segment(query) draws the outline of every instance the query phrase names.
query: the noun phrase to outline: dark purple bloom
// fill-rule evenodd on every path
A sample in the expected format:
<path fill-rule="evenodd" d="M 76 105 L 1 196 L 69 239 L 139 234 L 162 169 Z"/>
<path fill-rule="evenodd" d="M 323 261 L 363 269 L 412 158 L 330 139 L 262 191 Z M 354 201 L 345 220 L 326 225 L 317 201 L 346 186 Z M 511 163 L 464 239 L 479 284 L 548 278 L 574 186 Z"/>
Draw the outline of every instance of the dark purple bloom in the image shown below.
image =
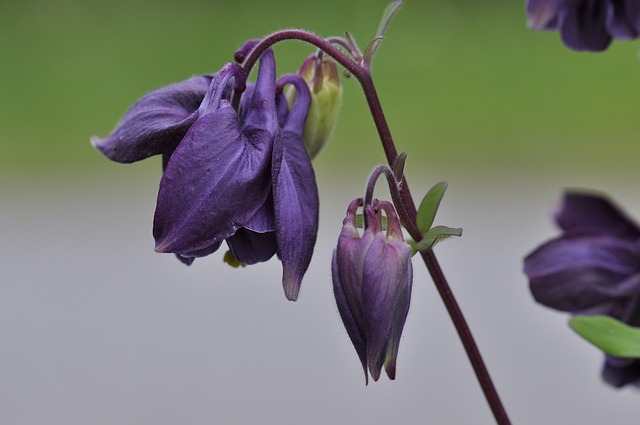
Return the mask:
<path fill-rule="evenodd" d="M 401 335 L 409 308 L 412 282 L 411 248 L 404 242 L 400 224 L 392 205 L 387 202 L 375 201 L 373 205 L 364 205 L 364 213 L 368 223 L 361 237 L 356 226 L 356 213 L 358 208 L 363 205 L 363 199 L 356 199 L 349 205 L 337 246 L 333 256 L 332 271 L 334 293 L 341 318 L 362 364 L 367 382 L 369 372 L 376 382 L 379 378 L 383 364 L 390 379 L 395 379 L 397 354 Z M 381 211 L 385 211 L 387 218 L 387 232 L 382 232 Z"/>
<path fill-rule="evenodd" d="M 640 34 L 640 3 L 636 0 L 527 0 L 526 7 L 529 25 L 531 29 L 559 30 L 564 43 L 573 50 L 604 51 L 613 39 L 628 40 L 637 38 Z"/>
<path fill-rule="evenodd" d="M 310 93 L 301 77 L 285 75 L 279 84 L 293 84 L 301 94 L 290 110 L 276 79 L 275 57 L 270 49 L 261 56 L 257 82 L 248 86 L 241 98 L 239 112 L 229 102 L 232 92 L 245 90 L 245 71 L 239 64 L 226 64 L 216 75 L 198 77 L 151 92 L 132 106 L 111 136 L 103 140 L 93 138 L 92 143 L 109 158 L 121 162 L 134 162 L 156 154 L 163 154 L 163 174 L 160 184 L 153 231 L 157 252 L 174 253 L 186 265 L 195 259 L 216 252 L 225 240 L 239 263 L 250 264 L 265 261 L 277 253 L 283 264 L 283 285 L 288 299 L 295 300 L 312 255 L 318 227 L 318 196 L 314 173 L 301 137 L 310 103 Z"/>
<path fill-rule="evenodd" d="M 590 194 L 570 192 L 566 194 L 554 218 L 563 231 L 561 236 L 542 245 L 525 258 L 524 270 L 529 279 L 531 291 L 536 301 L 551 308 L 576 314 L 592 313 L 607 314 L 633 326 L 640 326 L 640 228 L 604 197 Z M 618 388 L 640 378 L 640 361 L 608 357 L 603 372 L 605 380 Z"/>

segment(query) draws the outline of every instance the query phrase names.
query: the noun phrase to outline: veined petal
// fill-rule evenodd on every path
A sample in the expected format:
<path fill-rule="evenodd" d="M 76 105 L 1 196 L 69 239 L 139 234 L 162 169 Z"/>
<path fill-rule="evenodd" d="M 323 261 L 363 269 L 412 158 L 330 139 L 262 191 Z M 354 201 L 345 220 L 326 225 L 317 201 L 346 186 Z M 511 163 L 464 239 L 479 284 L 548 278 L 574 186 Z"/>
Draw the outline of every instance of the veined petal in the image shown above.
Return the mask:
<path fill-rule="evenodd" d="M 292 76 L 296 85 L 301 85 L 307 94 L 299 96 L 299 101 L 294 104 L 288 115 L 283 129 L 275 140 L 272 164 L 273 194 L 278 253 L 283 266 L 283 288 L 288 299 L 295 301 L 298 296 L 301 282 L 311 260 L 318 230 L 319 203 L 317 187 L 312 166 L 301 137 L 305 118 L 309 108 L 310 98 L 307 86 L 300 77 Z"/>
<path fill-rule="evenodd" d="M 240 129 L 236 112 L 225 98 L 224 91 L 230 78 L 235 78 L 235 87 L 244 90 L 244 71 L 236 64 L 226 64 L 212 82 L 200 107 L 200 116 L 187 133 L 168 163 L 161 181 L 154 223 L 154 234 L 157 252 L 171 252 L 189 256 L 218 245 L 252 220 L 264 205 L 271 191 L 270 166 L 277 119 L 275 105 L 275 61 L 270 49 L 261 58 L 257 81 L 249 105 L 245 122 Z"/>
<path fill-rule="evenodd" d="M 161 181 L 154 223 L 154 234 L 157 252 L 172 252 L 190 255 L 216 244 L 229 237 L 252 218 L 263 204 L 270 192 L 270 180 L 269 176 L 272 141 L 270 135 L 255 129 L 250 140 L 239 132 L 235 110 L 224 100 L 225 105 L 221 109 L 201 117 L 191 128 L 171 158 Z"/>
<path fill-rule="evenodd" d="M 197 110 L 213 77 L 208 75 L 191 78 L 185 81 L 169 85 L 148 93 L 138 100 L 127 112 L 111 135 L 104 139 L 93 137 L 90 142 L 105 155 L 112 160 L 119 162 L 128 163 L 144 159 L 150 156 L 173 151 L 180 142 L 189 128 L 198 118 Z"/>
<path fill-rule="evenodd" d="M 604 235 L 566 235 L 543 245 L 526 257 L 524 270 L 529 278 L 531 291 L 537 301 L 549 307 L 564 311 L 577 311 L 584 310 L 630 296 L 640 288 L 640 248 L 637 243 Z"/>
<path fill-rule="evenodd" d="M 391 339 L 395 315 L 403 293 L 407 288 L 409 247 L 406 254 L 399 251 L 396 246 L 385 241 L 384 234 L 378 233 L 366 254 L 363 279 L 363 308 L 365 315 L 367 346 L 367 354 L 369 369 L 373 379 L 377 381 L 386 358 L 388 345 Z"/>
<path fill-rule="evenodd" d="M 362 327 L 355 318 L 344 290 L 345 285 L 341 279 L 340 267 L 338 261 L 339 257 L 338 248 L 333 252 L 332 263 L 332 276 L 334 295 L 340 316 L 349 337 L 361 362 L 365 376 L 365 383 L 368 384 L 368 376 L 367 359 L 365 339 L 363 332 Z"/>

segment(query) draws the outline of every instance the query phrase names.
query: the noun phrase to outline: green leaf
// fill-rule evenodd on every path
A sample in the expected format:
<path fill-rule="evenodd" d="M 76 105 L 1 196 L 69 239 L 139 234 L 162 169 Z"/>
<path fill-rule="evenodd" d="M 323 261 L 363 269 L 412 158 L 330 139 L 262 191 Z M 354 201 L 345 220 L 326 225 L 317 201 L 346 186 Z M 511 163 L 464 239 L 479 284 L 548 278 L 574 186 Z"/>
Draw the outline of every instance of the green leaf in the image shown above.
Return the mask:
<path fill-rule="evenodd" d="M 434 245 L 439 242 L 452 236 L 462 236 L 462 228 L 451 228 L 444 226 L 437 226 L 432 228 L 423 234 L 423 239 L 418 242 L 410 241 L 407 243 L 412 247 L 413 253 L 420 252 L 425 252 L 433 248 Z"/>
<path fill-rule="evenodd" d="M 430 229 L 441 201 L 447 188 L 447 182 L 440 182 L 433 186 L 424 197 L 419 207 L 417 214 L 417 225 L 420 232 L 425 233 Z"/>
<path fill-rule="evenodd" d="M 382 36 L 378 36 L 371 41 L 366 48 L 364 54 L 364 62 L 368 65 L 370 65 L 373 58 L 383 38 Z"/>
<path fill-rule="evenodd" d="M 640 358 L 640 328 L 632 327 L 608 316 L 599 315 L 597 316 L 576 316 L 571 319 L 569 323 L 575 332 L 588 341 L 606 353 L 613 356 L 631 358 Z"/>
<path fill-rule="evenodd" d="M 402 179 L 404 174 L 404 170 L 407 156 L 407 152 L 401 152 L 398 156 L 393 166 L 393 170 L 394 176 L 399 183 Z"/>
<path fill-rule="evenodd" d="M 377 37 L 383 38 L 386 31 L 391 21 L 395 14 L 403 3 L 403 0 L 398 0 L 392 2 L 386 7 L 379 25 L 377 33 Z"/>
<path fill-rule="evenodd" d="M 376 36 L 369 44 L 365 50 L 364 55 L 364 61 L 367 66 L 370 65 L 373 58 L 380 44 L 392 19 L 397 11 L 403 3 L 403 0 L 398 0 L 390 3 L 386 8 L 383 14 Z"/>

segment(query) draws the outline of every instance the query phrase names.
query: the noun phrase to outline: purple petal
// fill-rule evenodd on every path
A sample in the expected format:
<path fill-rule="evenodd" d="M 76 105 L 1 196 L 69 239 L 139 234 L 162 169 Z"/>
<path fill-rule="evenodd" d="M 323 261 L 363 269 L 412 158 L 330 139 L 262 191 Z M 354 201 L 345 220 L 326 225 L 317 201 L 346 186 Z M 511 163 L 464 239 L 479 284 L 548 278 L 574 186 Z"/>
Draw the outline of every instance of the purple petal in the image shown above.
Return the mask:
<path fill-rule="evenodd" d="M 274 136 L 278 129 L 278 119 L 276 111 L 276 67 L 273 52 L 270 48 L 262 54 L 260 61 L 258 76 L 243 124 L 243 131 L 259 130 L 264 131 Z"/>
<path fill-rule="evenodd" d="M 297 88 L 300 84 L 307 93 L 299 96 L 287 117 L 284 128 L 275 141 L 273 154 L 272 175 L 278 254 L 283 266 L 283 286 L 288 300 L 297 300 L 301 282 L 311 260 L 318 230 L 319 202 L 314 172 L 308 155 L 301 137 L 305 119 L 310 105 L 310 96 L 305 82 L 301 78 L 292 76 Z"/>
<path fill-rule="evenodd" d="M 128 163 L 144 159 L 150 156 L 172 151 L 178 145 L 189 128 L 198 117 L 197 110 L 204 97 L 213 76 L 207 76 L 194 77 L 182 82 L 169 85 L 148 93 L 136 102 L 126 113 L 117 127 L 111 135 L 103 140 L 93 136 L 91 141 L 94 146 L 113 161 Z"/>
<path fill-rule="evenodd" d="M 239 262 L 246 265 L 250 265 L 266 261 L 273 257 L 276 252 L 276 237 L 275 232 L 258 233 L 242 228 L 226 240 L 228 245 L 234 256 Z"/>
<path fill-rule="evenodd" d="M 548 29 L 557 29 L 557 18 L 559 11 L 570 1 L 564 0 L 527 0 L 526 5 L 526 10 L 528 18 L 528 27 L 535 30 Z"/>
<path fill-rule="evenodd" d="M 617 1 L 609 2 L 608 7 L 606 23 L 607 30 L 614 38 L 624 40 L 636 39 L 640 34 L 640 2 L 637 0 L 623 0 Z"/>
<path fill-rule="evenodd" d="M 526 257 L 524 270 L 529 278 L 531 291 L 537 301 L 549 307 L 564 311 L 581 311 L 622 298 L 628 297 L 640 288 L 640 246 L 634 242 L 601 235 L 566 235 L 543 245 Z"/>
<path fill-rule="evenodd" d="M 600 233 L 635 240 L 640 238 L 640 228 L 619 209 L 605 197 L 601 195 L 576 192 L 567 192 L 559 208 L 554 215 L 559 226 L 565 231 L 589 233 Z"/>
<path fill-rule="evenodd" d="M 407 253 L 407 262 L 408 266 L 407 273 L 407 283 L 400 295 L 398 304 L 395 311 L 392 323 L 384 365 L 387 375 L 391 380 L 395 380 L 396 370 L 396 362 L 399 349 L 400 341 L 405 322 L 409 311 L 412 288 L 412 282 L 413 276 L 412 265 L 410 259 L 410 249 Z"/>
<path fill-rule="evenodd" d="M 285 131 L 275 140 L 272 175 L 276 230 L 278 249 L 278 254 L 283 266 L 283 286 L 288 300 L 296 300 L 298 295 L 302 278 L 308 267 L 311 260 L 317 236 L 319 215 L 319 204 L 318 193 L 313 169 L 301 138 L 295 134 Z"/>
<path fill-rule="evenodd" d="M 388 345 L 392 334 L 392 328 L 398 305 L 407 286 L 408 270 L 409 246 L 404 253 L 396 244 L 386 243 L 384 233 L 378 233 L 368 250 L 365 259 L 362 291 L 363 295 L 363 308 L 365 315 L 367 354 L 369 369 L 373 379 L 377 382 L 386 357 Z"/>
<path fill-rule="evenodd" d="M 264 203 L 270 192 L 270 172 L 271 142 L 269 135 L 256 131 L 250 139 L 240 134 L 235 111 L 228 103 L 219 110 L 201 117 L 191 128 L 171 158 L 161 181 L 154 223 L 154 234 L 157 252 L 173 252 L 189 255 L 217 244 L 229 237 L 252 218 Z"/>
<path fill-rule="evenodd" d="M 592 51 L 603 51 L 609 46 L 612 40 L 611 36 L 608 34 L 605 23 L 608 5 L 607 2 L 600 0 L 582 0 L 580 1 L 575 1 L 562 12 L 560 19 L 560 29 L 563 42 L 572 49 L 579 51 L 585 50 Z"/>
<path fill-rule="evenodd" d="M 621 388 L 629 384 L 635 383 L 637 386 L 640 382 L 640 360 L 634 359 L 619 358 L 610 356 L 606 356 L 605 364 L 603 365 L 602 376 L 607 383 L 616 388 Z"/>
<path fill-rule="evenodd" d="M 344 290 L 344 283 L 341 279 L 340 267 L 338 262 L 340 254 L 338 248 L 333 252 L 332 263 L 332 275 L 334 294 L 341 319 L 350 338 L 362 365 L 365 376 L 365 381 L 368 385 L 368 375 L 366 351 L 365 336 L 362 328 L 356 319 L 351 309 L 351 305 Z"/>

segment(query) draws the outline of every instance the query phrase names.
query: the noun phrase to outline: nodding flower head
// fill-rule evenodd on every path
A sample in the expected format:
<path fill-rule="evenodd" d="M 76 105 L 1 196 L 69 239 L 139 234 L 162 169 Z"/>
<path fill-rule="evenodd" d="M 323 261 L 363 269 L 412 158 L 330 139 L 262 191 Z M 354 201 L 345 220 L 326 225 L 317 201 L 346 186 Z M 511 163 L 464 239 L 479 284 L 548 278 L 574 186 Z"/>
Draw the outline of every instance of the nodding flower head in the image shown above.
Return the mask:
<path fill-rule="evenodd" d="M 540 246 L 524 259 L 524 271 L 528 277 L 531 291 L 536 301 L 551 308 L 576 314 L 606 314 L 633 326 L 640 326 L 640 228 L 604 197 L 593 194 L 571 192 L 566 194 L 555 215 L 556 222 L 563 232 L 560 236 Z M 623 359 L 607 357 L 603 371 L 604 380 L 617 388 L 633 382 L 640 383 L 640 361 L 636 359 Z"/>
<path fill-rule="evenodd" d="M 409 308 L 412 284 L 411 249 L 404 241 L 399 221 L 392 204 L 384 201 L 374 201 L 372 205 L 364 205 L 365 229 L 360 236 L 356 223 L 356 213 L 358 208 L 363 206 L 363 200 L 359 198 L 351 202 L 348 208 L 336 249 L 333 255 L 332 272 L 334 292 L 340 316 L 362 364 L 367 382 L 370 373 L 374 381 L 378 380 L 383 366 L 390 379 L 395 379 L 397 354 L 401 335 Z M 383 230 L 382 211 L 387 215 L 387 230 Z"/>
<path fill-rule="evenodd" d="M 564 44 L 573 50 L 602 51 L 608 47 L 613 39 L 628 40 L 637 38 L 640 34 L 640 3 L 636 0 L 527 0 L 526 7 L 529 27 L 536 30 L 559 30 Z"/>
<path fill-rule="evenodd" d="M 315 176 L 302 140 L 302 135 L 311 101 L 309 90 L 301 76 L 287 75 L 277 80 L 274 53 L 269 49 L 262 54 L 256 83 L 246 85 L 245 69 L 235 63 L 225 64 L 217 74 L 198 77 L 159 89 L 144 96 L 132 106 L 112 135 L 103 140 L 94 138 L 92 144 L 111 159 L 120 162 L 132 162 L 157 154 L 163 154 L 163 174 L 159 189 L 153 229 L 157 252 L 174 253 L 184 264 L 191 264 L 195 258 L 206 256 L 216 251 L 226 240 L 236 264 L 252 264 L 265 261 L 277 254 L 283 265 L 283 286 L 288 299 L 295 300 L 298 296 L 302 278 L 308 267 L 316 240 L 319 204 Z M 292 84 L 298 92 L 297 100 L 289 106 L 282 92 L 282 85 Z M 233 92 L 243 92 L 238 110 L 229 102 Z"/>

